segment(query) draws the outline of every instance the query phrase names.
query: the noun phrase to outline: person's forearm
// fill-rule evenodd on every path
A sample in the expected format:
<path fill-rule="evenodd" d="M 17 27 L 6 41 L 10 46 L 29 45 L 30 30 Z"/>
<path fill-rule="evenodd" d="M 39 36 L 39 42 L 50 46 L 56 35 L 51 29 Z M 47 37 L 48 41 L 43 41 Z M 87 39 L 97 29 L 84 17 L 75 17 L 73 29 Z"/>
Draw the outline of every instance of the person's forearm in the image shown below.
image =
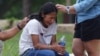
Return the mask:
<path fill-rule="evenodd" d="M 38 44 L 34 46 L 36 50 L 37 49 L 52 49 L 53 48 L 52 45 L 46 45 L 42 44 Z"/>
<path fill-rule="evenodd" d="M 11 38 L 17 34 L 26 24 L 29 20 L 26 16 L 22 21 L 15 26 L 5 31 L 0 32 L 0 40 L 4 40 L 3 41 Z"/>
<path fill-rule="evenodd" d="M 56 42 L 49 45 L 46 45 L 39 43 L 33 47 L 35 47 L 35 49 L 49 49 L 54 50 L 54 46 L 59 44 Z"/>
<path fill-rule="evenodd" d="M 0 32 L 0 40 L 4 40 L 2 41 L 12 38 L 14 36 L 20 31 L 17 26 L 16 26 L 12 27 L 12 28 L 5 31 Z"/>
<path fill-rule="evenodd" d="M 75 10 L 74 6 L 65 6 L 60 4 L 56 4 L 57 9 L 63 12 L 63 13 L 72 14 L 76 14 L 76 10 Z"/>

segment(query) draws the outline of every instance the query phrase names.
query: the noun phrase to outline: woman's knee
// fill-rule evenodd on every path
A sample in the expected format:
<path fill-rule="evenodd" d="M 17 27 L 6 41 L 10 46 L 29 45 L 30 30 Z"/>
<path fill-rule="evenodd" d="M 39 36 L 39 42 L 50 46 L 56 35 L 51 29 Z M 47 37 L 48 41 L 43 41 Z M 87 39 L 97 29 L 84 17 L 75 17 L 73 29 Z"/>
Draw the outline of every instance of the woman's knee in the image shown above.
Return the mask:
<path fill-rule="evenodd" d="M 82 56 L 84 53 L 84 47 L 82 41 L 79 39 L 77 38 L 73 40 L 72 50 L 75 56 Z"/>
<path fill-rule="evenodd" d="M 80 56 L 84 55 L 84 51 L 83 50 L 79 50 L 74 48 L 72 48 L 72 52 L 73 52 L 75 56 Z"/>
<path fill-rule="evenodd" d="M 39 51 L 38 56 L 55 56 L 55 52 L 51 50 L 39 50 L 41 51 L 37 50 Z"/>
<path fill-rule="evenodd" d="M 90 40 L 92 41 L 84 42 L 84 44 L 85 48 L 88 54 L 89 55 L 91 55 L 94 56 L 92 55 L 97 56 L 99 55 L 99 41 L 97 40 Z"/>

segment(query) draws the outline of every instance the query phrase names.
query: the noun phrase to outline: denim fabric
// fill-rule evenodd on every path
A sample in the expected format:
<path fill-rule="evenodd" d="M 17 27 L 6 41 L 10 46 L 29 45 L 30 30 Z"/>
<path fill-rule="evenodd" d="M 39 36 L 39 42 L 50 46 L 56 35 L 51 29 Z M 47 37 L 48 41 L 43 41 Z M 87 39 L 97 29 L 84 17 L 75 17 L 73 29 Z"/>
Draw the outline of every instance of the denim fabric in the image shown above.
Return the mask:
<path fill-rule="evenodd" d="M 40 50 L 28 49 L 25 53 L 20 56 L 61 56 L 59 55 L 58 54 L 58 53 L 52 50 Z M 70 55 L 66 52 L 64 56 L 68 56 Z"/>
<path fill-rule="evenodd" d="M 74 3 L 74 7 L 76 11 L 77 15 L 77 22 L 79 23 L 89 19 L 92 19 L 100 15 L 100 0 L 77 0 L 76 3 L 75 5 Z"/>

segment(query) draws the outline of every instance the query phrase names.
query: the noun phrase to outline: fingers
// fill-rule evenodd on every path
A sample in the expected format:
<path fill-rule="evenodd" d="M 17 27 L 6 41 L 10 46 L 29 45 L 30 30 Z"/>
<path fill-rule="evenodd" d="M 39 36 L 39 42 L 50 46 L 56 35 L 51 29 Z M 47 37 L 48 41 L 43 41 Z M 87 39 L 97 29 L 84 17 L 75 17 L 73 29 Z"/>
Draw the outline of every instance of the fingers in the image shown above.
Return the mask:
<path fill-rule="evenodd" d="M 59 50 L 59 54 L 60 52 L 63 56 L 65 53 L 65 47 L 64 46 L 60 46 Z"/>
<path fill-rule="evenodd" d="M 59 55 L 64 55 L 65 54 L 65 50 L 61 50 L 57 52 L 61 54 Z"/>
<path fill-rule="evenodd" d="M 60 51 L 63 52 L 65 51 L 65 47 L 58 44 L 54 45 L 52 45 L 53 49 L 54 50 L 58 52 Z"/>
<path fill-rule="evenodd" d="M 60 55 L 64 55 L 65 53 L 65 47 L 58 44 L 54 45 L 52 45 L 53 49 L 54 50 Z"/>
<path fill-rule="evenodd" d="M 56 4 L 56 8 L 58 9 L 62 8 L 60 4 Z"/>
<path fill-rule="evenodd" d="M 60 5 L 61 4 L 56 4 L 57 9 Z"/>
<path fill-rule="evenodd" d="M 24 17 L 23 19 L 19 24 L 22 29 L 25 25 L 26 25 L 29 20 L 28 17 Z"/>
<path fill-rule="evenodd" d="M 66 6 L 60 4 L 56 4 L 56 8 L 60 11 L 66 13 Z"/>
<path fill-rule="evenodd" d="M 24 17 L 23 21 L 26 23 L 30 20 L 29 19 L 28 17 Z"/>

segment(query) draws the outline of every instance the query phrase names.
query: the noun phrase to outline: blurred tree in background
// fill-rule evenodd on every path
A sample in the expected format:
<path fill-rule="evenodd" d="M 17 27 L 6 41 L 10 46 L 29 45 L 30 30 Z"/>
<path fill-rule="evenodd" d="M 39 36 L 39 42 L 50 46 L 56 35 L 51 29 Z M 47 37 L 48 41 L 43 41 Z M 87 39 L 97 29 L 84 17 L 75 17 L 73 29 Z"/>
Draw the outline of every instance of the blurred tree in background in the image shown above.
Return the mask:
<path fill-rule="evenodd" d="M 0 7 L 0 18 L 4 18 L 17 17 L 19 13 L 19 18 L 20 16 L 20 8 L 21 4 L 20 0 L 0 0 L 0 4 L 1 2 Z"/>
<path fill-rule="evenodd" d="M 13 18 L 21 19 L 26 16 L 27 16 L 32 13 L 37 13 L 42 5 L 47 2 L 54 2 L 56 5 L 58 3 L 66 5 L 66 0 L 0 0 L 0 19 Z M 58 12 L 58 15 L 60 15 L 58 18 L 63 18 L 60 16 L 62 16 L 61 12 L 60 14 Z M 73 4 L 75 1 L 76 0 L 71 0 L 71 4 Z M 57 21 L 62 21 L 60 19 Z"/>
<path fill-rule="evenodd" d="M 25 17 L 29 15 L 30 13 L 31 15 L 32 9 L 31 11 L 32 4 L 32 0 L 23 0 L 22 2 L 23 6 L 22 10 L 23 14 L 23 17 Z"/>
<path fill-rule="evenodd" d="M 55 3 L 63 3 L 63 0 L 57 0 L 59 1 L 55 0 L 0 0 L 0 18 L 11 18 L 12 17 L 19 18 L 19 19 L 25 16 L 27 16 L 32 13 L 35 12 L 33 13 L 38 12 L 39 9 L 41 5 L 45 3 L 46 2 L 51 1 Z"/>

